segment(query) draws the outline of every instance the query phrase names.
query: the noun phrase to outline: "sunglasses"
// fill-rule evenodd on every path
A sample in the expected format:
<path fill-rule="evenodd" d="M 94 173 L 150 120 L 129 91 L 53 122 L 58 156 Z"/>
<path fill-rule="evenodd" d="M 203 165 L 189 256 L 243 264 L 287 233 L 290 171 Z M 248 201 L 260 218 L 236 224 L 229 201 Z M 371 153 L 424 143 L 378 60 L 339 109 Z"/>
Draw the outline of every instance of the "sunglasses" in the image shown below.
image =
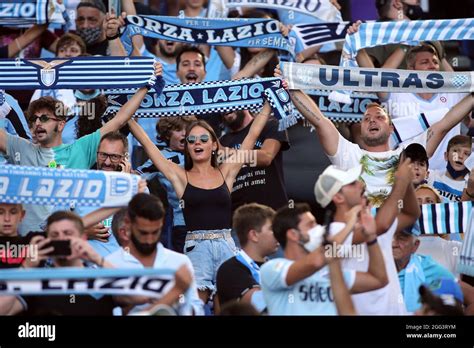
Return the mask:
<path fill-rule="evenodd" d="M 202 143 L 206 143 L 208 142 L 210 138 L 208 134 L 203 134 L 199 136 L 200 137 L 194 136 L 196 135 L 189 135 L 186 139 L 186 141 L 190 144 L 194 144 L 197 140 L 199 137 L 200 142 Z"/>
<path fill-rule="evenodd" d="M 98 159 L 102 161 L 107 161 L 105 160 L 109 157 L 111 162 L 117 163 L 117 162 L 121 161 L 124 156 L 119 154 L 111 154 L 103 152 L 97 152 Z"/>
<path fill-rule="evenodd" d="M 39 116 L 31 116 L 29 119 L 30 124 L 35 124 L 38 119 L 39 119 L 42 124 L 46 123 L 50 120 L 60 121 L 62 120 L 52 117 L 47 116 L 49 115 L 43 114 Z"/>

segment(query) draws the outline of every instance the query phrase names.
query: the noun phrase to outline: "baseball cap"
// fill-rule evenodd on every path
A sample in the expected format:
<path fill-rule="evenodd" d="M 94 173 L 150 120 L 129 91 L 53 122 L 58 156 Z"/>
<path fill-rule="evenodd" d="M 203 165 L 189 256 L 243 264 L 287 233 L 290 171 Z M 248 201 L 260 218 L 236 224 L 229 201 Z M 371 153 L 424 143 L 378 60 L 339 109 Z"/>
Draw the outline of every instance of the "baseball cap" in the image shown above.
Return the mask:
<path fill-rule="evenodd" d="M 420 226 L 418 221 L 417 221 L 412 225 L 408 226 L 401 230 L 401 232 L 408 235 L 418 236 L 422 235 L 421 234 Z"/>
<path fill-rule="evenodd" d="M 314 192 L 317 202 L 324 208 L 329 204 L 336 193 L 338 193 L 341 188 L 346 185 L 352 183 L 358 179 L 362 171 L 362 165 L 357 166 L 348 170 L 343 170 L 333 165 L 330 165 L 325 169 L 316 182 L 314 188 Z"/>
<path fill-rule="evenodd" d="M 439 308 L 443 306 L 455 307 L 463 303 L 464 299 L 461 287 L 454 279 L 445 278 L 437 279 L 429 284 L 421 285 L 419 291 L 422 302 L 427 304 L 433 307 L 437 307 Z"/>
<path fill-rule="evenodd" d="M 97 9 L 103 13 L 105 14 L 107 11 L 104 2 L 101 0 L 83 0 L 78 4 L 77 9 L 78 9 L 81 7 L 92 7 Z"/>
<path fill-rule="evenodd" d="M 427 163 L 428 165 L 428 158 L 426 150 L 421 144 L 415 143 L 413 143 L 409 145 L 404 149 L 403 153 L 405 157 L 410 158 L 413 163 L 415 161 Z"/>

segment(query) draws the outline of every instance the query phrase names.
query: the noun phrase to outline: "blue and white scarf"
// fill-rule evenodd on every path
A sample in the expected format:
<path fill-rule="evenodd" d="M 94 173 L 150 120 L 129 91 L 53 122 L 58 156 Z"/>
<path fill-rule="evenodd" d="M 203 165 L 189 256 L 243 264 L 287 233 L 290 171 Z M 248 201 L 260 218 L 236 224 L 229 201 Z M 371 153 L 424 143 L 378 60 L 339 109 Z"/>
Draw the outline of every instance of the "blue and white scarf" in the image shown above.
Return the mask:
<path fill-rule="evenodd" d="M 434 204 L 425 204 L 421 206 L 421 215 L 418 220 L 418 224 L 421 234 L 448 234 L 463 233 L 467 230 L 468 222 L 469 222 L 473 203 L 469 201 L 462 202 L 454 202 Z"/>
<path fill-rule="evenodd" d="M 278 10 L 294 11 L 306 14 L 325 21 L 332 21 L 340 16 L 339 10 L 328 0 L 306 0 L 302 1 L 274 0 L 210 0 L 209 7 L 209 12 L 215 14 L 222 13 L 223 17 L 227 16 L 227 12 L 225 11 L 227 8 L 246 7 L 251 7 L 266 8 Z"/>
<path fill-rule="evenodd" d="M 328 43 L 344 41 L 347 33 L 347 28 L 352 24 L 349 22 L 323 22 L 319 23 L 298 24 L 293 26 L 290 32 L 290 38 L 295 38 L 296 44 L 295 52 L 297 53 L 310 47 L 319 45 L 323 45 Z"/>
<path fill-rule="evenodd" d="M 425 283 L 426 279 L 421 262 L 420 255 L 412 254 L 410 258 L 409 262 L 407 266 L 404 270 L 404 289 L 402 289 L 406 308 L 408 312 L 415 312 L 421 305 L 419 301 L 419 287 Z"/>
<path fill-rule="evenodd" d="M 288 81 L 289 89 L 320 89 L 343 90 L 370 92 L 393 92 L 432 93 L 449 92 L 458 93 L 474 91 L 474 72 L 455 72 L 421 71 L 394 69 L 345 68 L 332 66 L 284 62 L 280 63 L 284 78 Z M 334 100 L 340 102 L 345 102 L 340 100 Z"/>
<path fill-rule="evenodd" d="M 67 294 L 88 295 L 130 295 L 160 298 L 174 286 L 174 277 L 175 271 L 168 269 L 113 269 L 91 268 L 39 268 L 37 269 L 12 269 L 0 270 L 0 295 L 63 295 Z"/>
<path fill-rule="evenodd" d="M 65 6 L 56 0 L 2 0 L 0 4 L 0 26 L 17 27 L 29 26 L 35 24 L 44 24 L 51 23 L 66 24 L 68 18 Z"/>
<path fill-rule="evenodd" d="M 417 116 L 399 117 L 401 118 L 392 119 L 392 123 L 394 127 L 394 130 L 391 135 L 390 142 L 390 147 L 394 149 L 400 144 L 413 138 L 423 133 L 432 125 L 442 119 L 449 110 L 448 108 L 444 108 L 436 110 L 430 111 L 425 113 L 421 113 Z M 388 113 L 390 114 L 390 109 L 388 109 Z M 347 103 L 342 105 L 348 105 Z"/>
<path fill-rule="evenodd" d="M 461 252 L 459 257 L 456 271 L 459 273 L 468 275 L 474 278 L 474 214 L 471 212 L 468 224 L 466 228 L 462 247 Z"/>
<path fill-rule="evenodd" d="M 416 44 L 421 41 L 437 40 L 441 41 L 454 40 L 474 40 L 474 18 L 467 18 L 466 19 L 436 20 L 398 21 L 363 23 L 360 27 L 358 32 L 351 35 L 347 35 L 345 41 L 341 58 L 340 66 L 347 67 L 357 67 L 356 56 L 359 49 L 383 45 L 401 43 Z M 337 92 L 330 97 L 341 102 L 350 103 L 350 93 Z"/>
<path fill-rule="evenodd" d="M 155 117 L 196 115 L 214 113 L 223 113 L 231 111 L 248 109 L 255 110 L 261 108 L 266 100 L 270 103 L 275 117 L 280 119 L 280 129 L 286 129 L 297 122 L 288 93 L 282 86 L 280 78 L 261 78 L 259 79 L 246 79 L 227 81 L 216 81 L 193 84 L 184 84 L 168 86 L 164 88 L 161 95 L 148 93 L 135 113 L 135 117 Z M 116 112 L 131 96 L 128 90 L 111 90 L 107 92 L 109 106 L 105 115 Z"/>
<path fill-rule="evenodd" d="M 326 90 L 313 89 L 305 91 L 313 100 L 324 115 L 333 122 L 360 122 L 368 104 L 378 101 L 377 94 L 353 93 L 354 102 L 350 105 L 336 102 L 329 100 L 330 91 Z M 297 118 L 304 119 L 304 118 L 297 110 Z"/>
<path fill-rule="evenodd" d="M 90 88 L 94 89 L 109 88 L 133 88 L 142 87 L 151 83 L 154 78 L 153 58 L 145 57 L 78 57 L 69 59 L 52 58 L 36 59 L 0 59 L 0 89 L 22 90 L 29 89 L 69 89 Z"/>
<path fill-rule="evenodd" d="M 32 167 L 13 165 L 2 165 L 0 169 L 0 202 L 15 204 L 60 205 L 72 206 L 107 207 L 115 207 L 126 206 L 138 190 L 139 176 L 124 173 L 99 171 L 92 170 L 54 169 L 39 167 Z"/>
<path fill-rule="evenodd" d="M 191 44 L 206 44 L 212 46 L 255 47 L 263 47 L 286 51 L 292 54 L 294 50 L 289 44 L 288 40 L 283 36 L 280 30 L 278 21 L 269 19 L 220 19 L 198 18 L 184 18 L 164 16 L 144 16 L 130 15 L 126 17 L 126 29 L 123 34 L 121 39 L 126 50 L 130 55 L 133 49 L 132 42 L 132 35 L 143 35 L 141 36 L 180 42 Z"/>

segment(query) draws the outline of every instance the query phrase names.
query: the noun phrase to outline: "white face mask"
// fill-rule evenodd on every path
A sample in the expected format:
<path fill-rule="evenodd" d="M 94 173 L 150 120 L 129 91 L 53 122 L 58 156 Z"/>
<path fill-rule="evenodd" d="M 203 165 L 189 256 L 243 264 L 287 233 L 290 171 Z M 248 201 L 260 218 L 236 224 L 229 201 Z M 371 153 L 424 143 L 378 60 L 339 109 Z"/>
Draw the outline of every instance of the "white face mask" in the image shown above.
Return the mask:
<path fill-rule="evenodd" d="M 309 230 L 308 233 L 309 238 L 308 242 L 302 244 L 305 249 L 309 252 L 311 252 L 315 250 L 320 246 L 322 245 L 323 241 L 323 237 L 325 232 L 325 228 L 321 225 L 316 225 L 316 226 Z"/>

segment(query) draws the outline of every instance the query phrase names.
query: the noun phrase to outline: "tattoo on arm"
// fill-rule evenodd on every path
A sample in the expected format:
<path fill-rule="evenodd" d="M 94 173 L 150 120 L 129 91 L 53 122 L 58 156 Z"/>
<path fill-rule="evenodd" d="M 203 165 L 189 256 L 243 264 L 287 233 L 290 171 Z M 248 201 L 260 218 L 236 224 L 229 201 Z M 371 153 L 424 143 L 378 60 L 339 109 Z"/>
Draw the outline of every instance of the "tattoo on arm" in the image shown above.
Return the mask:
<path fill-rule="evenodd" d="M 315 123 L 317 123 L 321 121 L 321 117 L 316 113 L 313 112 L 304 102 L 304 101 L 299 98 L 296 93 L 292 93 L 290 92 L 292 96 L 292 100 L 297 104 L 298 104 L 298 109 L 300 109 L 304 111 L 305 115 L 309 115 L 308 119 L 309 118 Z"/>
<path fill-rule="evenodd" d="M 428 144 L 428 143 L 434 134 L 434 132 L 431 128 L 428 130 L 426 143 Z"/>

